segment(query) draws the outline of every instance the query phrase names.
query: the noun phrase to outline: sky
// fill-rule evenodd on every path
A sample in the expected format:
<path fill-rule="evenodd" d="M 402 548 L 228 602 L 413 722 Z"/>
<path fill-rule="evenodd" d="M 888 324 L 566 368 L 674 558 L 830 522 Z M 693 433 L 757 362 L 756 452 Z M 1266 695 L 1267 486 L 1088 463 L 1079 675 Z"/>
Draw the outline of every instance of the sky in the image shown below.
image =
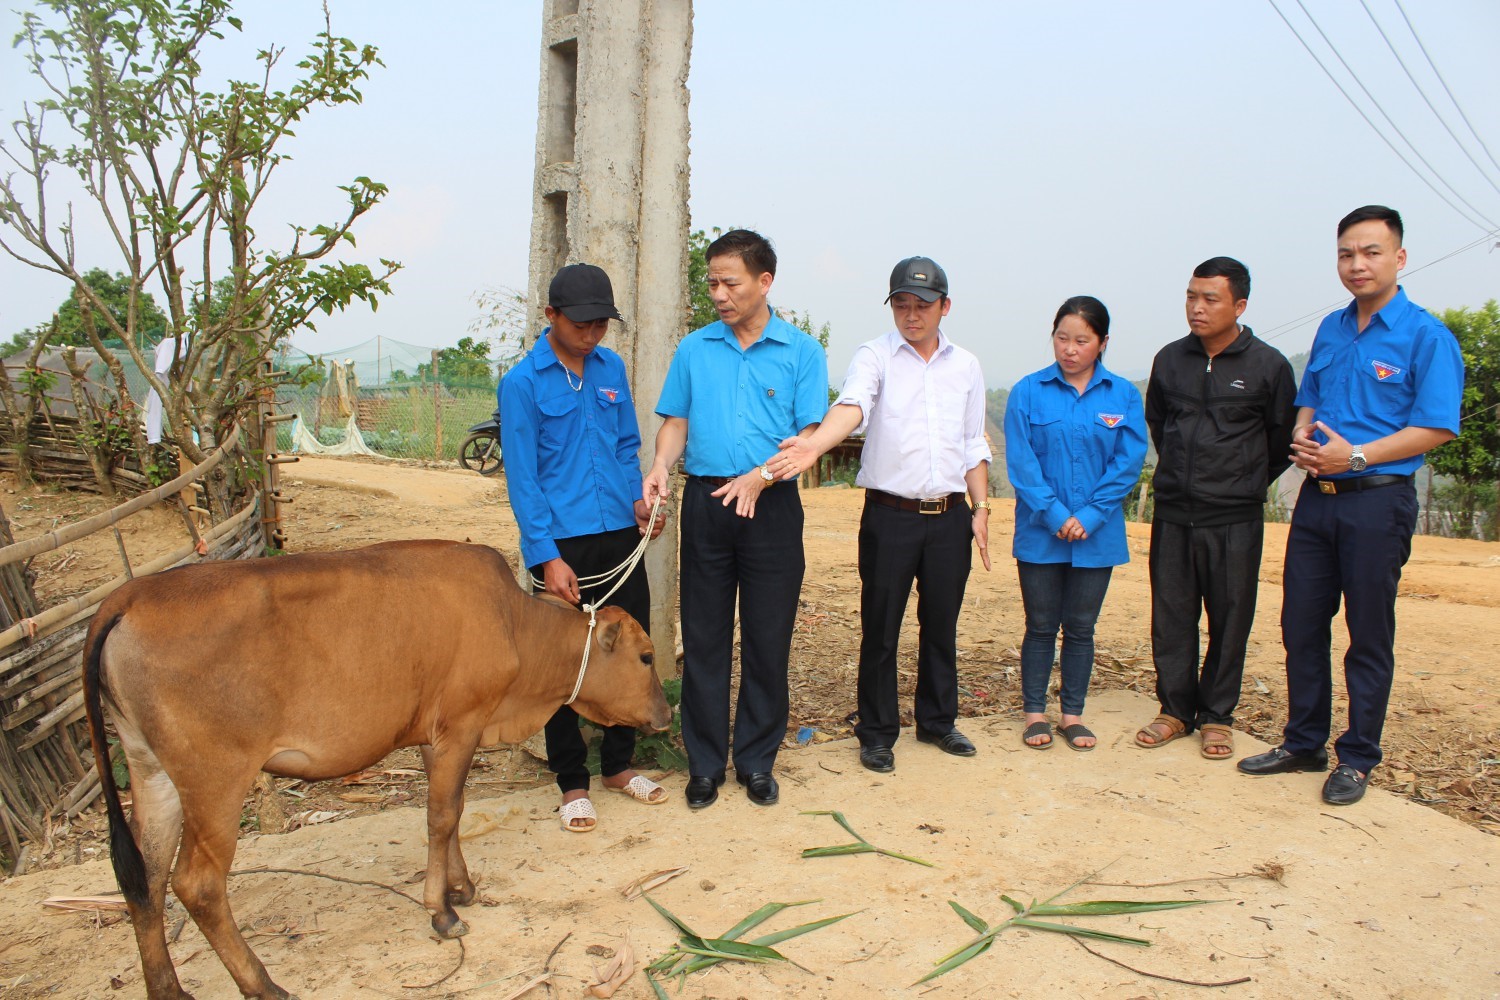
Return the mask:
<path fill-rule="evenodd" d="M 690 79 L 692 228 L 755 227 L 774 241 L 781 260 L 771 302 L 831 324 L 830 375 L 837 384 L 857 344 L 893 329 L 884 299 L 892 266 L 906 255 L 930 255 L 947 270 L 954 305 L 943 330 L 978 355 L 991 387 L 1005 387 L 1052 361 L 1048 336 L 1057 305 L 1074 293 L 1099 296 L 1113 314 L 1108 366 L 1144 378 L 1157 348 L 1186 333 L 1182 295 L 1194 265 L 1220 253 L 1244 260 L 1254 280 L 1245 322 L 1288 354 L 1308 349 L 1319 315 L 1348 301 L 1335 272 L 1335 223 L 1365 203 L 1391 204 L 1406 218 L 1410 297 L 1434 311 L 1500 298 L 1500 169 L 1471 134 L 1414 40 L 1396 0 L 1150 0 L 1146 3 L 767 0 L 754 4 L 698 0 Z M 541 28 L 541 2 L 448 0 L 423 18 L 396 0 L 329 0 L 335 33 L 378 46 L 384 63 L 365 84 L 363 104 L 317 111 L 303 126 L 264 210 L 261 232 L 338 217 L 343 203 L 335 186 L 363 174 L 390 185 L 390 197 L 358 223 L 352 259 L 396 258 L 405 265 L 376 313 L 360 306 L 295 334 L 294 345 L 319 354 L 380 337 L 433 347 L 452 346 L 478 317 L 477 291 L 526 286 Z M 1480 139 L 1500 158 L 1500 4 L 1490 0 L 1400 0 L 1422 43 Z M 264 0 L 238 5 L 245 30 L 207 53 L 211 70 L 251 76 L 255 50 L 274 43 L 300 54 L 321 27 L 321 4 L 312 0 Z M 62 280 L 0 257 L 0 338 L 46 319 L 69 291 Z M 0 48 L 0 117 L 10 123 L 42 92 L 16 49 Z M 90 265 L 122 266 L 79 202 L 79 247 Z M 1280 9 L 1380 128 L 1378 134 L 1344 98 L 1276 11 Z M 1429 109 L 1375 28 L 1378 21 L 1437 109 Z M 1455 207 L 1446 204 L 1379 137 L 1385 134 Z M 1353 77 L 1368 88 L 1396 125 L 1385 122 Z"/>

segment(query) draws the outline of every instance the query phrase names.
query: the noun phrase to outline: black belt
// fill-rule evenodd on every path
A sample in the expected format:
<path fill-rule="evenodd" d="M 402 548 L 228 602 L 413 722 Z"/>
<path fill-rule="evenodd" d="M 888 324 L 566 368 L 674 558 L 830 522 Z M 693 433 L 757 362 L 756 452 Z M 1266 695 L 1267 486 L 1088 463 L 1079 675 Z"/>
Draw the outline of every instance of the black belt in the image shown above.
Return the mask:
<path fill-rule="evenodd" d="M 866 489 L 866 499 L 882 505 L 910 512 L 916 512 L 924 514 L 944 514 L 949 506 L 966 500 L 967 494 L 963 492 L 954 492 L 941 497 L 930 499 L 911 499 L 874 489 Z"/>
<path fill-rule="evenodd" d="M 687 479 L 699 481 L 717 488 L 727 485 L 740 477 L 736 476 L 708 476 L 690 475 Z M 769 488 L 782 481 L 779 478 L 771 481 L 764 481 L 764 488 Z"/>
<path fill-rule="evenodd" d="M 1322 494 L 1332 495 L 1355 492 L 1399 484 L 1410 484 L 1415 480 L 1413 475 L 1376 474 L 1346 479 L 1316 479 L 1317 487 Z"/>

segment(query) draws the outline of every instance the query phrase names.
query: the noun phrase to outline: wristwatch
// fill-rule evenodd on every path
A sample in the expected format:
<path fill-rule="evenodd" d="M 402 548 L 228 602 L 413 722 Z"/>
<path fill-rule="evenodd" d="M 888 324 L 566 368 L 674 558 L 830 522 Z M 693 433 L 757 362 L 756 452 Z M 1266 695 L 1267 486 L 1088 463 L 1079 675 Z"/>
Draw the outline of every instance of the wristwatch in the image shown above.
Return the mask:
<path fill-rule="evenodd" d="M 987 497 L 977 502 L 973 502 L 971 506 L 973 510 L 977 510 L 982 509 L 987 510 L 991 510 L 991 501 Z"/>
<path fill-rule="evenodd" d="M 765 483 L 770 483 L 774 482 L 776 478 L 774 474 L 770 471 L 768 463 L 758 467 L 761 478 Z"/>
<path fill-rule="evenodd" d="M 1367 461 L 1363 453 L 1362 445 L 1353 445 L 1349 461 L 1349 471 L 1356 473 L 1363 472 L 1367 467 Z"/>

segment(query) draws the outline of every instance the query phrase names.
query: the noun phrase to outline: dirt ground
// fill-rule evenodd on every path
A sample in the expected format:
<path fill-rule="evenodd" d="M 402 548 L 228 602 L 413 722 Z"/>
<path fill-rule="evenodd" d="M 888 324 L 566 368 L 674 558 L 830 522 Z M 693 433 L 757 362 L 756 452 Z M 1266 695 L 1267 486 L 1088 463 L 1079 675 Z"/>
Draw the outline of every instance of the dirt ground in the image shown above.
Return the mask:
<path fill-rule="evenodd" d="M 618 890 L 632 879 L 681 864 L 690 869 L 653 896 L 703 935 L 718 934 L 767 901 L 821 900 L 772 918 L 765 931 L 852 911 L 853 917 L 778 947 L 798 964 L 721 967 L 688 979 L 683 998 L 940 996 L 1184 996 L 1211 982 L 1235 997 L 1500 997 L 1500 824 L 1496 772 L 1500 765 L 1500 545 L 1418 537 L 1398 601 L 1398 670 L 1378 786 L 1359 806 L 1334 810 L 1319 801 L 1320 775 L 1246 779 L 1184 739 L 1155 752 L 1134 747 L 1130 734 L 1152 716 L 1145 526 L 1131 526 L 1132 564 L 1117 570 L 1098 630 L 1099 656 L 1087 718 L 1101 739 L 1094 754 L 1024 749 L 1016 710 L 1021 612 L 1009 546 L 1009 505 L 996 504 L 993 573 L 974 572 L 960 628 L 964 723 L 981 755 L 960 761 L 903 738 L 894 775 L 877 776 L 859 767 L 844 717 L 852 708 L 858 624 L 854 542 L 859 490 L 806 492 L 808 574 L 793 655 L 792 731 L 813 730 L 806 746 L 789 739 L 779 761 L 783 802 L 770 810 L 751 806 L 731 783 L 715 807 L 692 814 L 681 805 L 682 774 L 662 775 L 675 800 L 657 809 L 598 792 L 599 830 L 579 837 L 557 827 L 555 793 L 532 756 L 513 747 L 485 751 L 470 782 L 468 858 L 481 886 L 463 948 L 433 940 L 422 907 L 358 879 L 417 894 L 411 879 L 424 865 L 421 779 L 404 773 L 416 756 L 395 756 L 356 784 L 280 785 L 272 798 L 301 830 L 244 837 L 235 867 L 296 870 L 233 877 L 230 898 L 255 947 L 281 985 L 305 997 L 510 995 L 547 968 L 554 997 L 581 996 L 592 966 L 629 938 L 638 965 L 665 952 L 677 935 L 643 900 L 627 901 Z M 142 991 L 133 937 L 117 913 L 59 913 L 40 906 L 48 896 L 107 893 L 115 886 L 91 815 L 39 846 L 31 873 L 0 883 L 0 996 L 77 998 Z M 501 479 L 390 463 L 306 459 L 283 470 L 295 500 L 286 525 L 295 550 L 344 548 L 388 538 L 463 537 L 514 553 L 516 538 Z M 1061 936 L 1013 927 L 985 954 L 931 984 L 909 986 L 973 934 L 947 905 L 952 899 L 995 924 L 1011 913 L 999 895 L 1041 899 L 1097 873 L 1061 899 L 1216 899 L 1204 907 L 1077 922 L 1152 939 L 1151 948 L 1093 941 L 1096 958 Z M 1268 525 L 1257 628 L 1250 646 L 1236 757 L 1275 741 L 1285 706 L 1278 621 L 1284 526 Z M 37 560 L 50 600 L 118 573 L 115 540 Z M 173 947 L 185 985 L 202 999 L 238 994 L 190 920 Z M 89 501 L 40 492 L 3 497 L 21 537 L 80 516 Z M 934 862 L 931 869 L 876 855 L 801 860 L 800 850 L 850 840 L 820 809 L 838 809 L 872 843 Z M 185 537 L 176 514 L 153 512 L 121 529 L 132 560 L 153 541 Z M 638 972 L 615 996 L 651 996 Z M 908 623 L 903 669 L 915 663 L 915 622 Z"/>

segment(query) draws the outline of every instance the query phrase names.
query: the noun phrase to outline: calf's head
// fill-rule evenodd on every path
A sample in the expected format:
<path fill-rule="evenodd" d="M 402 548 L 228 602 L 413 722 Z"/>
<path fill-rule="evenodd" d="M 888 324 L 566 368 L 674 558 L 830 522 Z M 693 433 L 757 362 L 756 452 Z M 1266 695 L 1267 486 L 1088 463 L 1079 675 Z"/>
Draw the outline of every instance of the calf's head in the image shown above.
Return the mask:
<path fill-rule="evenodd" d="M 618 607 L 605 607 L 597 613 L 598 623 L 585 679 L 574 706 L 581 715 L 601 725 L 625 725 L 657 731 L 668 729 L 672 712 L 664 696 L 654 663 L 654 652 L 650 637 L 631 616 Z"/>

